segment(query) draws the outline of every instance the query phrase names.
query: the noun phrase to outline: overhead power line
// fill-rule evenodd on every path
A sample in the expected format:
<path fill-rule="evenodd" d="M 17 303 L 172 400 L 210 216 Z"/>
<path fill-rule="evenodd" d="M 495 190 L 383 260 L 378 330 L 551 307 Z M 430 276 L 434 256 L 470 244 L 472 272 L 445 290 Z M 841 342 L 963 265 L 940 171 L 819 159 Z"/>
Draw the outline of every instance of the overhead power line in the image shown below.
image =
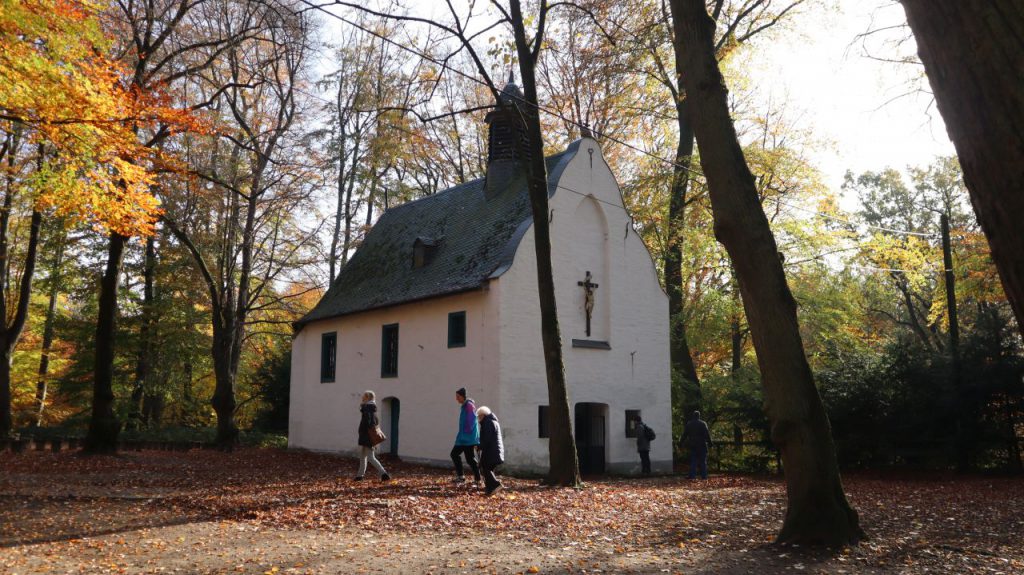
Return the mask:
<path fill-rule="evenodd" d="M 480 78 L 452 67 L 447 63 L 398 42 L 347 18 L 326 9 L 326 7 L 334 4 L 317 4 L 309 0 L 299 0 L 304 4 L 337 20 L 393 46 L 434 64 L 445 70 L 489 89 L 494 88 Z M 551 109 L 513 94 L 511 96 L 521 103 L 527 105 L 577 127 L 588 131 L 604 139 L 651 158 L 674 168 L 682 170 L 694 176 L 705 177 L 700 171 L 666 158 L 605 133 L 601 132 Z M 937 238 L 939 234 L 902 230 L 867 224 L 858 224 L 839 217 L 784 202 L 779 198 L 767 198 L 781 205 L 853 227 L 863 227 L 896 234 L 929 238 Z M 326 101 L 318 96 L 313 97 Z"/>

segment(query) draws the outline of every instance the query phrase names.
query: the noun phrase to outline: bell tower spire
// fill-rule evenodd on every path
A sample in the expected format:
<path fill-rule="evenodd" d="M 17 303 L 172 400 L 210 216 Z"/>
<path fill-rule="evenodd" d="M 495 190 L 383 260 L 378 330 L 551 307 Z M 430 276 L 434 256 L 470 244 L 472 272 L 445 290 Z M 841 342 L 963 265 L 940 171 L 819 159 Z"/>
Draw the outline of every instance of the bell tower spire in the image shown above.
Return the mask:
<path fill-rule="evenodd" d="M 528 137 L 520 110 L 525 101 L 525 97 L 521 89 L 514 81 L 514 72 L 510 70 L 509 81 L 501 91 L 495 108 L 487 114 L 485 120 L 489 126 L 488 135 L 488 159 L 485 189 L 488 198 L 498 195 L 521 169 L 525 167 L 529 154 Z"/>

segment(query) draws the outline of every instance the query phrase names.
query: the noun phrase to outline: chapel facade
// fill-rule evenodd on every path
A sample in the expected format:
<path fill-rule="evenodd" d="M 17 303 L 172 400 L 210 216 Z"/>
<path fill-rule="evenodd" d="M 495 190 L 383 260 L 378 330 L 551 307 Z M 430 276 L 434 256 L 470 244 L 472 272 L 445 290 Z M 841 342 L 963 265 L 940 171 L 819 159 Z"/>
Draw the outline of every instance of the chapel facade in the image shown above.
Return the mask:
<path fill-rule="evenodd" d="M 526 135 L 510 103 L 522 93 L 511 82 L 502 93 L 503 103 L 486 116 L 490 128 L 487 176 L 385 211 L 315 308 L 296 324 L 292 353 L 289 447 L 354 454 L 360 396 L 367 388 L 376 392 L 386 442 L 380 448 L 406 460 L 449 466 L 459 410 L 453 392 L 464 386 L 478 406 L 487 404 L 502 422 L 507 469 L 543 473 L 548 469 L 547 388 L 542 347 L 532 220 L 525 175 Z M 651 458 L 654 472 L 671 471 L 672 455 L 668 299 L 659 282 L 653 259 L 633 227 L 614 177 L 595 139 L 584 137 L 547 159 L 552 261 L 570 407 L 582 472 L 639 473 L 633 422 L 639 416 L 660 435 L 652 444 Z"/>

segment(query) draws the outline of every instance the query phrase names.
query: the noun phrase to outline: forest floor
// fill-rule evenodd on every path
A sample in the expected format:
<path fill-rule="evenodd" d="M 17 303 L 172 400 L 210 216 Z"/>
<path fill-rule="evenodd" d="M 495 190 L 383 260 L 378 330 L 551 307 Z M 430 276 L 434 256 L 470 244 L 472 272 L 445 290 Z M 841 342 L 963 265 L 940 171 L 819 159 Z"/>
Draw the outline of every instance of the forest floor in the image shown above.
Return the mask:
<path fill-rule="evenodd" d="M 92 458 L 69 452 L 0 453 L 0 573 L 506 573 L 826 573 L 830 574 L 921 573 L 1024 573 L 1024 478 L 943 475 L 848 474 L 844 485 L 870 539 L 855 547 L 826 551 L 771 545 L 785 509 L 784 485 L 779 478 L 726 475 L 695 482 L 676 476 L 646 479 L 596 478 L 580 490 L 543 488 L 535 480 L 503 478 L 507 488 L 488 498 L 470 484 L 452 485 L 448 471 L 386 461 L 394 480 L 353 482 L 354 460 L 327 455 L 277 450 L 242 449 L 233 453 L 144 451 Z"/>

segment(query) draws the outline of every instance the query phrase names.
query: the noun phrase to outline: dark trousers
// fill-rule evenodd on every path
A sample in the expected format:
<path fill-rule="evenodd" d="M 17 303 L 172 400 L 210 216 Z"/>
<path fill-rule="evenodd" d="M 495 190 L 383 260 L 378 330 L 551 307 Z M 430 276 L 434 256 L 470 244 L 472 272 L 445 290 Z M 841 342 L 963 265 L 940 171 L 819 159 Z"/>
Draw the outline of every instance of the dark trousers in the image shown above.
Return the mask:
<path fill-rule="evenodd" d="M 642 472 L 643 475 L 650 475 L 651 473 L 650 453 L 649 450 L 638 451 L 641 460 Z"/>
<path fill-rule="evenodd" d="M 475 480 L 480 480 L 481 476 L 475 453 L 475 446 L 468 446 L 456 445 L 451 452 L 451 458 L 454 464 L 457 477 L 463 477 L 464 472 L 461 455 L 464 455 L 467 463 L 472 471 Z"/>
<path fill-rule="evenodd" d="M 494 472 L 497 465 L 493 465 L 483 464 L 483 475 L 486 491 L 492 491 L 502 484 L 500 482 L 496 477 Z"/>
<path fill-rule="evenodd" d="M 688 478 L 694 479 L 699 471 L 700 475 L 702 479 L 707 479 L 707 461 L 708 453 L 707 449 L 695 449 L 691 448 L 690 453 L 690 464 Z"/>

